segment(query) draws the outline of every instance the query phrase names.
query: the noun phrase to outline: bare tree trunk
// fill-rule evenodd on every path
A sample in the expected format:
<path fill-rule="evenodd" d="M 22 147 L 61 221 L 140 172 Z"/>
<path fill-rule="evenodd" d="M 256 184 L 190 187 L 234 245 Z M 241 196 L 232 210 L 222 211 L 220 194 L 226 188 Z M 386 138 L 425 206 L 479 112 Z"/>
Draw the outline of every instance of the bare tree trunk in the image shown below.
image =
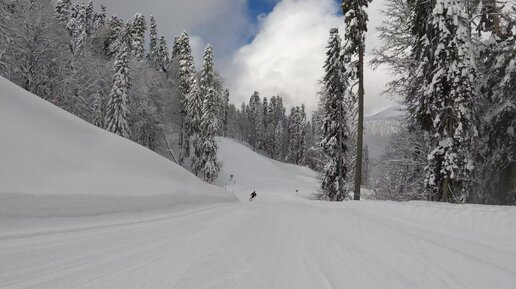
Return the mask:
<path fill-rule="evenodd" d="M 167 150 L 171 156 L 174 162 L 177 163 L 178 163 L 178 161 L 174 154 L 172 149 L 169 144 L 168 139 L 167 141 L 166 135 L 162 127 L 161 130 L 160 128 L 163 137 L 165 141 L 166 147 L 167 145 Z"/>
<path fill-rule="evenodd" d="M 450 191 L 449 193 L 450 186 L 451 184 L 449 179 L 447 178 L 445 178 L 442 185 L 442 189 L 441 202 L 450 202 Z"/>
<path fill-rule="evenodd" d="M 361 44 L 359 48 L 359 65 L 358 69 L 359 87 L 358 95 L 359 99 L 358 104 L 358 114 L 357 137 L 357 153 L 355 171 L 354 196 L 354 200 L 360 200 L 360 191 L 362 180 L 363 139 L 364 98 L 364 44 Z"/>

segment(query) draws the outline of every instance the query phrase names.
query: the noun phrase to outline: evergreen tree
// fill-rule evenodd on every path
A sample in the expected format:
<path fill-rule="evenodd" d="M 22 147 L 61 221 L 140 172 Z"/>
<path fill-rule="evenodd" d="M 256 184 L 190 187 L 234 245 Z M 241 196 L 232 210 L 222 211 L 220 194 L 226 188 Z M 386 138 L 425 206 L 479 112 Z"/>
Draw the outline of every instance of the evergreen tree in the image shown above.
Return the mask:
<path fill-rule="evenodd" d="M 516 6 L 513 6 L 513 13 L 505 16 L 507 25 L 502 25 L 500 20 L 492 16 L 497 28 L 492 30 L 492 35 L 485 50 L 486 53 L 482 55 L 484 76 L 480 90 L 484 93 L 485 121 L 484 131 L 485 139 L 485 149 L 480 153 L 486 157 L 485 166 L 480 171 L 483 176 L 482 181 L 486 182 L 480 187 L 483 191 L 478 201 L 499 204 L 516 204 L 516 152 L 516 138 L 515 134 L 516 122 L 516 68 Z"/>
<path fill-rule="evenodd" d="M 104 41 L 104 48 L 105 54 L 109 57 L 116 56 L 119 50 L 121 45 L 123 45 L 121 38 L 122 33 L 124 29 L 124 22 L 116 15 L 112 15 L 107 24 L 107 32 Z"/>
<path fill-rule="evenodd" d="M 190 120 L 192 119 L 191 115 L 196 113 L 192 110 L 188 110 L 188 107 L 202 109 L 202 103 L 189 104 L 190 99 L 197 99 L 198 90 L 197 86 L 197 92 L 190 93 L 194 85 L 198 86 L 196 79 L 196 74 L 188 35 L 185 30 L 177 40 L 175 45 L 177 50 L 176 55 L 179 55 L 179 84 L 180 100 L 179 98 L 180 106 L 180 129 L 179 144 L 182 148 L 180 158 L 180 164 L 185 158 L 190 156 L 190 140 L 191 124 Z"/>
<path fill-rule="evenodd" d="M 285 135 L 284 134 L 284 125 L 283 120 L 280 120 L 277 124 L 275 128 L 274 135 L 274 154 L 276 157 L 276 159 L 282 159 L 283 157 L 283 151 Z"/>
<path fill-rule="evenodd" d="M 55 11 L 55 16 L 58 21 L 64 25 L 68 23 L 72 10 L 72 4 L 71 0 L 58 0 L 56 4 Z"/>
<path fill-rule="evenodd" d="M 219 105 L 217 101 L 217 95 L 214 87 L 215 83 L 213 56 L 213 48 L 209 43 L 205 49 L 203 60 L 203 68 L 201 73 L 200 88 L 199 93 L 187 101 L 190 105 L 189 111 L 193 113 L 191 119 L 193 129 L 197 138 L 194 142 L 194 146 L 193 169 L 196 174 L 203 173 L 205 180 L 212 181 L 213 175 L 210 169 L 204 171 L 206 165 L 204 157 L 209 157 L 213 160 L 211 154 L 216 152 L 216 144 L 214 144 L 214 135 L 218 128 L 218 122 L 217 117 Z M 213 107 L 206 108 L 205 105 L 212 105 Z M 215 152 L 211 151 L 214 147 L 211 145 L 215 145 Z M 209 166 L 214 165 L 210 162 Z M 214 159 L 216 162 L 216 154 Z M 207 113 L 210 115 L 203 115 Z"/>
<path fill-rule="evenodd" d="M 68 21 L 66 28 L 69 32 L 72 38 L 70 47 L 72 52 L 76 57 L 82 55 L 85 44 L 86 45 L 88 37 L 87 30 L 87 8 L 84 3 L 78 3 L 72 6 L 72 12 Z"/>
<path fill-rule="evenodd" d="M 145 54 L 145 49 L 144 45 L 145 39 L 146 24 L 145 17 L 140 13 L 136 13 L 131 23 L 130 32 L 131 49 L 131 53 L 136 61 L 143 61 Z"/>
<path fill-rule="evenodd" d="M 290 115 L 288 119 L 289 126 L 288 127 L 288 153 L 286 159 L 289 162 L 296 164 L 303 164 L 306 150 L 306 134 L 305 130 L 306 126 L 306 115 L 304 111 L 304 104 L 300 107 L 292 107 Z"/>
<path fill-rule="evenodd" d="M 92 33 L 95 33 L 99 31 L 106 23 L 106 6 L 102 5 L 101 6 L 101 11 L 99 12 L 95 12 L 94 15 L 92 27 L 94 32 Z"/>
<path fill-rule="evenodd" d="M 474 115 L 474 108 L 475 94 L 473 86 L 474 76 L 473 60 L 470 54 L 470 39 L 466 12 L 459 0 L 446 1 L 442 0 L 437 0 L 432 13 L 431 22 L 436 35 L 427 45 L 432 45 L 434 59 L 432 63 L 421 62 L 418 75 L 428 75 L 420 99 L 410 104 L 409 109 L 416 112 L 420 127 L 431 135 L 433 148 L 428 157 L 429 163 L 426 169 L 427 173 L 426 183 L 436 200 L 447 201 L 458 201 L 465 202 L 468 195 L 474 160 L 471 151 L 471 141 L 477 135 L 476 122 Z M 432 71 L 427 71 L 430 66 Z"/>
<path fill-rule="evenodd" d="M 213 55 L 213 48 L 209 43 L 205 49 L 203 59 L 203 68 L 201 74 L 200 86 L 201 94 L 205 99 L 208 94 L 215 94 L 215 81 Z M 215 112 L 219 106 L 216 102 Z"/>
<path fill-rule="evenodd" d="M 262 107 L 261 100 L 258 92 L 254 92 L 250 99 L 249 104 L 249 108 L 247 111 L 249 122 L 249 143 L 253 148 L 253 150 L 261 149 L 262 145 L 263 122 L 262 119 L 263 112 Z"/>
<path fill-rule="evenodd" d="M 223 129 L 222 134 L 225 137 L 229 136 L 228 135 L 228 129 L 229 105 L 230 91 L 226 88 L 223 93 L 222 104 L 223 108 L 222 117 L 222 121 L 221 125 Z"/>
<path fill-rule="evenodd" d="M 89 36 L 90 36 L 94 33 L 93 26 L 95 14 L 94 9 L 93 2 L 94 1 L 90 0 L 86 6 L 85 7 L 85 33 Z"/>
<path fill-rule="evenodd" d="M 161 36 L 158 46 L 157 50 L 156 61 L 155 63 L 159 69 L 163 72 L 167 72 L 167 66 L 170 60 L 169 58 L 169 54 L 167 42 L 166 43 L 165 37 Z"/>
<path fill-rule="evenodd" d="M 130 86 L 129 69 L 129 64 L 128 60 L 129 56 L 129 49 L 127 45 L 121 45 L 117 54 L 114 65 L 114 70 L 113 83 L 109 99 L 106 115 L 106 120 L 105 129 L 126 138 L 130 138 L 130 132 L 127 121 L 129 112 L 128 109 L 128 95 Z"/>
<path fill-rule="evenodd" d="M 203 106 L 201 125 L 201 144 L 200 148 L 202 161 L 201 165 L 200 172 L 206 182 L 211 183 L 216 179 L 220 171 L 220 164 L 217 160 L 217 153 L 218 147 L 215 139 L 215 135 L 219 128 L 217 116 L 217 98 L 213 89 L 207 91 Z M 205 54 L 205 70 L 210 66 L 206 64 L 207 59 Z"/>
<path fill-rule="evenodd" d="M 102 96 L 100 91 L 94 95 L 92 108 L 93 118 L 93 124 L 98 127 L 104 127 L 105 120 L 104 117 L 104 113 Z"/>
<path fill-rule="evenodd" d="M 186 110 L 187 112 L 188 125 L 186 133 L 188 137 L 188 143 L 193 150 L 189 156 L 191 156 L 192 169 L 194 174 L 198 175 L 201 169 L 202 165 L 202 152 L 201 148 L 202 142 L 201 127 L 201 123 L 203 104 L 203 100 L 204 98 L 202 94 L 198 84 L 197 79 L 193 79 L 191 87 L 189 93 L 187 97 L 188 98 Z M 196 77 L 195 75 L 192 77 Z M 190 147 L 189 150 L 190 153 Z"/>
<path fill-rule="evenodd" d="M 346 45 L 345 43 L 343 53 L 349 58 L 353 55 L 358 55 L 358 61 L 356 69 L 359 87 L 358 90 L 358 112 L 357 135 L 357 153 L 355 171 L 362 172 L 363 129 L 363 118 L 364 96 L 364 64 L 365 42 L 365 32 L 367 32 L 367 26 L 368 16 L 366 10 L 369 3 L 373 0 L 343 0 L 342 4 L 342 8 L 346 25 L 345 35 Z M 360 200 L 361 173 L 356 173 L 355 175 L 354 200 Z"/>
<path fill-rule="evenodd" d="M 327 56 L 324 67 L 325 71 L 325 75 L 323 79 L 324 89 L 323 97 L 321 98 L 324 120 L 323 118 L 322 138 L 320 144 L 323 152 L 327 158 L 327 163 L 324 169 L 324 175 L 322 183 L 322 198 L 332 201 L 342 201 L 345 197 L 345 186 L 347 167 L 345 155 L 347 151 L 348 128 L 346 122 L 346 112 L 344 106 L 345 99 L 348 95 L 348 84 L 346 71 L 341 56 L 341 40 L 338 34 L 338 29 L 334 28 L 330 30 L 330 38 L 328 42 L 326 56 Z"/>
<path fill-rule="evenodd" d="M 503 9 L 503 5 L 498 5 L 500 2 L 496 0 L 478 0 L 481 4 L 481 9 L 480 14 L 481 18 L 477 26 L 477 30 L 480 35 L 482 31 L 490 31 L 494 34 L 499 37 L 503 37 L 502 35 L 502 31 L 499 14 L 500 15 Z"/>
<path fill-rule="evenodd" d="M 9 13 L 7 10 L 7 3 L 0 3 L 0 75 L 7 75 L 7 64 L 6 53 L 12 41 L 12 33 L 10 30 L 10 18 Z"/>
<path fill-rule="evenodd" d="M 155 18 L 151 14 L 150 21 L 150 35 L 149 52 L 147 56 L 148 60 L 155 63 L 158 61 L 158 49 L 159 49 L 158 45 L 158 41 L 157 24 Z"/>

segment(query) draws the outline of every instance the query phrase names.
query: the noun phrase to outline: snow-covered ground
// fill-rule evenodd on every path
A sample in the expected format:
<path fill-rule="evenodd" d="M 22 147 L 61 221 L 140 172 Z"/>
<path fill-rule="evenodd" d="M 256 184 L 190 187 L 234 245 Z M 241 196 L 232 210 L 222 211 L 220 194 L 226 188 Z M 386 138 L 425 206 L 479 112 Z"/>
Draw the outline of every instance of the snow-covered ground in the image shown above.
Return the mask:
<path fill-rule="evenodd" d="M 74 216 L 86 216 L 98 219 L 98 215 L 157 211 L 174 207 L 178 208 L 188 207 L 193 204 L 210 206 L 217 203 L 237 200 L 235 196 L 218 187 L 204 183 L 179 166 L 141 146 L 91 125 L 80 119 L 23 90 L 0 76 L 0 234 L 33 230 L 27 226 L 35 225 L 39 226 L 49 218 L 62 218 L 67 218 L 66 223 L 75 222 Z"/>
<path fill-rule="evenodd" d="M 254 152 L 249 148 L 231 139 L 221 138 L 217 138 L 219 146 L 218 156 L 221 160 L 223 165 L 222 170 L 216 182 L 216 184 L 237 195 L 241 200 L 246 201 L 252 191 L 256 191 L 259 197 L 257 201 L 275 201 L 285 199 L 290 199 L 295 196 L 300 196 L 308 198 L 312 198 L 318 189 L 317 174 L 312 170 L 308 168 L 284 163 L 270 159 Z"/>
<path fill-rule="evenodd" d="M 351 288 L 355 289 L 446 288 L 515 288 L 516 278 L 516 207 L 464 206 L 423 202 L 398 203 L 370 201 L 335 203 L 314 201 L 307 198 L 317 189 L 316 174 L 308 169 L 272 161 L 231 140 L 219 139 L 219 155 L 225 165 L 218 182 L 226 191 L 202 183 L 184 170 L 141 147 L 91 126 L 0 79 L 0 288 L 53 288 L 96 288 L 202 289 L 255 288 L 301 289 Z M 258 196 L 252 203 L 246 200 L 252 190 L 257 190 Z M 234 202 L 233 192 L 242 202 Z"/>

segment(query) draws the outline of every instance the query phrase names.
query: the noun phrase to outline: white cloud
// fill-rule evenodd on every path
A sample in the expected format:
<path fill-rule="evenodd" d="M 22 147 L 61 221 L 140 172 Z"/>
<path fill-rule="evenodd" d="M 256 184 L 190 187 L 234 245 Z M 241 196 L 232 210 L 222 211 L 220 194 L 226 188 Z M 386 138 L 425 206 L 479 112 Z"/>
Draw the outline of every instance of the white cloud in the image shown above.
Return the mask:
<path fill-rule="evenodd" d="M 279 95 L 283 97 L 287 105 L 297 105 L 301 103 L 305 103 L 309 111 L 315 109 L 318 101 L 317 92 L 320 86 L 318 82 L 323 76 L 323 65 L 325 57 L 325 48 L 329 34 L 329 28 L 338 27 L 342 34 L 344 25 L 343 18 L 338 16 L 339 5 L 333 0 L 283 0 L 262 20 L 260 29 L 253 42 L 240 48 L 235 54 L 230 69 L 225 74 L 229 76 L 228 84 L 232 93 L 232 102 L 239 103 L 247 100 L 256 89 L 263 96 L 270 97 L 274 95 Z M 387 78 L 385 71 L 372 72 L 368 70 L 366 74 L 366 113 L 374 112 L 389 105 L 388 101 L 381 95 Z M 372 27 L 376 26 L 373 21 Z"/>

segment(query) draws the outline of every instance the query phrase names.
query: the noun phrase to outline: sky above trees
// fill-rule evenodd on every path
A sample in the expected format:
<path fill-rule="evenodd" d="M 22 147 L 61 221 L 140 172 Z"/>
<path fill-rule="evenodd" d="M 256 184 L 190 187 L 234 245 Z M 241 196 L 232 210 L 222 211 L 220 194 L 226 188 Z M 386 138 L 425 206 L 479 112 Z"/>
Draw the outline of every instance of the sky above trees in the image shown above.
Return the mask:
<path fill-rule="evenodd" d="M 193 53 L 197 68 L 201 68 L 203 50 L 207 43 L 211 43 L 215 50 L 215 61 L 231 91 L 231 102 L 238 103 L 249 99 L 255 89 L 265 96 L 282 95 L 287 106 L 306 103 L 308 113 L 316 108 L 318 98 L 316 94 L 320 86 L 319 81 L 323 75 L 324 50 L 330 27 L 338 27 L 342 32 L 344 24 L 340 11 L 340 0 L 148 0 L 144 1 L 110 0 L 96 0 L 96 5 L 106 4 L 109 14 L 117 13 L 126 20 L 137 12 L 157 17 L 159 35 L 165 35 L 171 46 L 173 38 L 185 30 L 189 31 Z M 375 71 L 367 67 L 366 74 L 366 84 L 365 113 L 371 114 L 393 105 L 393 101 L 383 94 L 384 86 L 390 77 L 387 71 L 381 68 Z M 380 13 L 384 0 L 374 0 L 368 11 L 370 16 L 367 44 L 368 53 L 379 43 L 375 27 L 381 26 L 382 18 Z"/>

